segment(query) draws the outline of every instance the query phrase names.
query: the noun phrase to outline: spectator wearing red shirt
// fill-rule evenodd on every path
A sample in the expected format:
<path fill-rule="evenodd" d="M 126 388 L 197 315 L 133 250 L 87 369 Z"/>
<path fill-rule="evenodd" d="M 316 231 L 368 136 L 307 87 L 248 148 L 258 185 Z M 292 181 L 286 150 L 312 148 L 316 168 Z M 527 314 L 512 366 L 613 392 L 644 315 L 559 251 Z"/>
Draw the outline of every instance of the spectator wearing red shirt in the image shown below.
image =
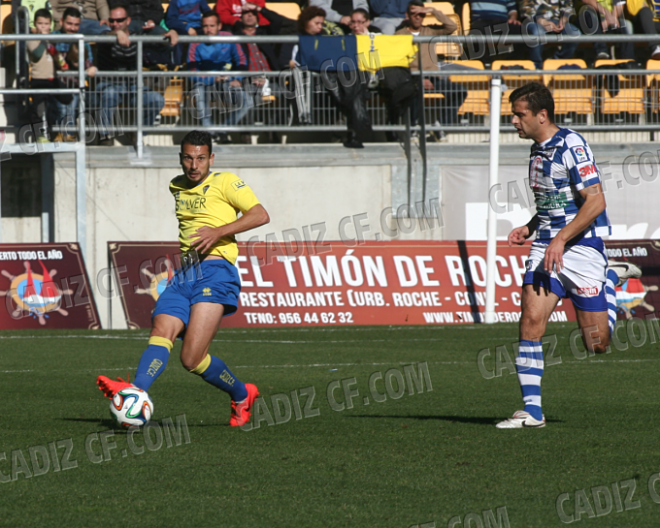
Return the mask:
<path fill-rule="evenodd" d="M 228 26 L 233 26 L 236 22 L 240 20 L 244 3 L 240 0 L 218 0 L 216 4 L 215 9 L 219 16 L 222 24 Z M 261 13 L 259 13 L 258 22 L 259 26 L 266 26 L 270 24 L 269 20 Z M 252 4 L 261 8 L 265 8 L 265 0 L 255 0 L 250 2 Z"/>

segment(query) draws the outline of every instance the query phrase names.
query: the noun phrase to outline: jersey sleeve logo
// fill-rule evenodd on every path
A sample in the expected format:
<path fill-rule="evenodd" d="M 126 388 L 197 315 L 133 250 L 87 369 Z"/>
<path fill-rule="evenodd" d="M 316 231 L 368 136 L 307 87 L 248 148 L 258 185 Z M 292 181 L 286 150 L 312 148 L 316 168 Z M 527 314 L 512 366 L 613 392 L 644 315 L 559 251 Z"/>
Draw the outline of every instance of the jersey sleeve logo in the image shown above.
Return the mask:
<path fill-rule="evenodd" d="M 237 191 L 241 189 L 242 188 L 247 187 L 247 184 L 242 180 L 237 180 L 231 184 L 234 190 Z"/>
<path fill-rule="evenodd" d="M 584 162 L 589 160 L 587 153 L 584 147 L 582 146 L 578 146 L 572 148 L 578 163 Z"/>
<path fill-rule="evenodd" d="M 583 179 L 587 178 L 592 175 L 597 173 L 595 166 L 591 163 L 586 163 L 578 167 L 578 171 L 581 179 Z"/>

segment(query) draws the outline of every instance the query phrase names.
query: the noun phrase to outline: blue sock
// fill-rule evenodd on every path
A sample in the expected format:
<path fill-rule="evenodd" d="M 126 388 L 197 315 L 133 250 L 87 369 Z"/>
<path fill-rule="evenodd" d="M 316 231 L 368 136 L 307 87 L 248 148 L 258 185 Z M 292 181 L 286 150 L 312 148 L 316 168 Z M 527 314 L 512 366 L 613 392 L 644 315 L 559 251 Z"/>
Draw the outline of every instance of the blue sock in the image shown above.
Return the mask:
<path fill-rule="evenodd" d="M 223 361 L 215 356 L 207 355 L 197 367 L 190 372 L 201 376 L 207 382 L 228 393 L 233 401 L 239 402 L 247 398 L 248 394 L 244 383 L 237 379 L 231 372 Z"/>
<path fill-rule="evenodd" d="M 143 353 L 137 369 L 136 376 L 133 385 L 147 392 L 155 380 L 164 370 L 167 364 L 173 343 L 166 338 L 158 337 L 151 337 L 149 340 L 149 345 Z"/>
<path fill-rule="evenodd" d="M 607 279 L 605 285 L 605 290 L 608 312 L 608 322 L 610 330 L 610 336 L 614 332 L 614 328 L 616 324 L 617 316 L 617 310 L 615 286 L 619 280 L 618 276 L 614 270 L 608 269 L 607 274 Z"/>
<path fill-rule="evenodd" d="M 541 395 L 541 379 L 543 374 L 544 366 L 542 343 L 541 341 L 520 340 L 518 354 L 515 361 L 519 380 L 525 405 L 524 410 L 537 420 L 542 420 Z"/>

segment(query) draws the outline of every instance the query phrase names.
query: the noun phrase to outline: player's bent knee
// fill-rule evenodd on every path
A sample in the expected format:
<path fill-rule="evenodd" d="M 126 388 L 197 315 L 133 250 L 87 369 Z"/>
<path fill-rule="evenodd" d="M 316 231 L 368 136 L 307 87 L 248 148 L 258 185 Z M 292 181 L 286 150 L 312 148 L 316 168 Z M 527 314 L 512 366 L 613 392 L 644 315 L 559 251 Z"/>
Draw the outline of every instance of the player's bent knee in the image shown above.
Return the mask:
<path fill-rule="evenodd" d="M 182 354 L 181 358 L 181 362 L 184 368 L 190 372 L 194 374 L 201 375 L 207 369 L 211 362 L 211 356 L 207 355 L 201 360 L 195 357 L 183 356 Z"/>

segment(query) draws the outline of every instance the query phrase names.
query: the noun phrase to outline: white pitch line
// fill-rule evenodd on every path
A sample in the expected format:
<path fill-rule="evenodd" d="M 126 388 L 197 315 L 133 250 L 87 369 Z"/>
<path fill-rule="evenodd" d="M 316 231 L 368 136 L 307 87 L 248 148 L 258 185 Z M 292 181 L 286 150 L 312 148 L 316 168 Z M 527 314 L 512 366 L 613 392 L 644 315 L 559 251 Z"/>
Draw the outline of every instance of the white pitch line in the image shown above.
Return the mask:
<path fill-rule="evenodd" d="M 371 339 L 367 341 L 363 340 L 321 340 L 317 341 L 299 340 L 271 340 L 223 339 L 214 339 L 213 342 L 240 343 L 270 343 L 293 344 L 311 344 L 334 343 L 355 343 L 378 342 L 392 342 L 392 339 Z M 147 336 L 136 337 L 128 336 L 109 336 L 98 335 L 92 336 L 74 335 L 62 336 L 0 336 L 0 339 L 98 339 L 133 340 L 145 340 Z M 405 342 L 418 341 L 442 341 L 445 339 L 439 338 L 425 338 L 423 339 L 406 339 Z"/>

